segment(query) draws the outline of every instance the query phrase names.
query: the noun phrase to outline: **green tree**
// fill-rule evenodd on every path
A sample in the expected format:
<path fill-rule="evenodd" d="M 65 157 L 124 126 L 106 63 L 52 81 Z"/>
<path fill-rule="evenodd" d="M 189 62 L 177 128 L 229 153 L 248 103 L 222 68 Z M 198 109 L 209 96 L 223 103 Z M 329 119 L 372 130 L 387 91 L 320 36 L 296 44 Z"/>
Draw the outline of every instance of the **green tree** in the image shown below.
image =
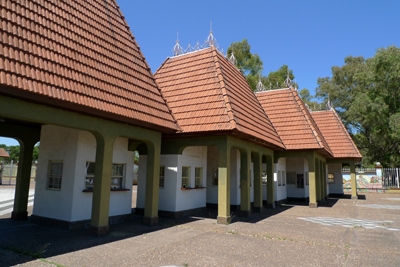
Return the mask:
<path fill-rule="evenodd" d="M 19 161 L 20 153 L 20 146 L 8 146 L 4 144 L 0 144 L 0 147 L 5 149 L 9 154 L 9 158 L 4 158 L 4 162 L 6 163 L 10 163 L 12 161 L 17 162 Z M 34 148 L 32 157 L 32 161 L 37 161 L 39 156 L 39 144 L 37 144 Z"/>
<path fill-rule="evenodd" d="M 260 58 L 258 54 L 252 54 L 250 51 L 250 46 L 248 43 L 247 39 L 244 39 L 240 42 L 235 42 L 231 44 L 227 51 L 228 58 L 233 54 L 236 59 L 236 66 L 242 73 L 245 76 L 248 83 L 254 91 L 258 82 L 259 76 L 263 69 L 263 63 Z"/>
<path fill-rule="evenodd" d="M 358 57 L 349 56 L 345 58 L 345 64 L 341 67 L 336 66 L 332 67 L 332 77 L 319 78 L 316 96 L 325 100 L 329 97 L 347 129 L 353 134 L 353 139 L 360 150 L 363 154 L 363 163 L 368 165 L 378 161 L 387 166 L 400 165 L 400 159 L 400 49 L 395 46 L 378 49 L 373 57 L 366 59 L 362 56 Z"/>

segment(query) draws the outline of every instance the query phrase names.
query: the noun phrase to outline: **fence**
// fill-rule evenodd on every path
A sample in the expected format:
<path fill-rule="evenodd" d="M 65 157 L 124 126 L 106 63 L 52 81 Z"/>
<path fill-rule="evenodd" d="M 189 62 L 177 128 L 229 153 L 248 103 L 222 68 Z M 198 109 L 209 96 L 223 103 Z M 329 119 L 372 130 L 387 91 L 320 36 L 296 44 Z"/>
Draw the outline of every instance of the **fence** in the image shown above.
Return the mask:
<path fill-rule="evenodd" d="M 15 184 L 16 178 L 17 176 L 18 164 L 14 164 L 14 162 L 11 162 L 11 164 L 5 164 L 1 163 L 0 166 L 0 184 L 9 184 L 7 185 Z M 34 165 L 32 165 L 31 172 L 31 179 L 35 179 L 36 177 L 36 166 Z"/>
<path fill-rule="evenodd" d="M 376 172 L 376 169 L 374 168 L 357 168 L 355 169 L 357 173 L 362 172 Z M 343 167 L 342 172 L 350 172 L 350 168 L 344 168 Z"/>
<path fill-rule="evenodd" d="M 400 168 L 383 168 L 382 177 L 382 186 L 388 188 L 395 187 L 399 188 L 399 184 Z"/>

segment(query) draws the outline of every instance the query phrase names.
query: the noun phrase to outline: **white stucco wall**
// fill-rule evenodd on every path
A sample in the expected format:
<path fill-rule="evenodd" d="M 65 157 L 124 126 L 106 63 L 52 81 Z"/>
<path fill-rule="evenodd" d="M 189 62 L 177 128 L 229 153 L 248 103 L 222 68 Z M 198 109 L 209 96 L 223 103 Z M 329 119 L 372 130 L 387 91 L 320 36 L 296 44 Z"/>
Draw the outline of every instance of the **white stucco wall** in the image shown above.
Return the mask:
<path fill-rule="evenodd" d="M 286 173 L 286 158 L 280 158 L 277 163 L 274 164 L 274 174 L 275 194 L 275 201 L 283 200 L 287 198 L 287 194 Z M 285 186 L 281 185 L 280 187 L 278 184 L 278 175 L 279 171 L 281 172 L 283 176 L 282 176 L 285 181 Z M 284 171 L 284 176 L 283 174 Z"/>
<path fill-rule="evenodd" d="M 336 164 L 329 163 L 331 164 L 327 164 L 327 173 L 332 173 L 334 174 L 335 178 L 335 183 L 333 184 L 328 184 L 330 194 L 342 194 L 344 193 L 343 188 L 342 166 L 342 164 L 340 163 L 334 163 Z M 328 178 L 328 174 L 327 175 Z"/>
<path fill-rule="evenodd" d="M 72 221 L 89 220 L 91 217 L 92 201 L 93 193 L 89 192 L 82 192 L 85 187 L 85 169 L 87 161 L 95 162 L 96 145 L 96 141 L 94 137 L 91 133 L 62 127 L 46 125 L 42 127 L 41 136 L 41 153 L 38 164 L 37 177 L 33 214 L 45 217 L 67 221 Z M 110 201 L 110 216 L 129 214 L 131 213 L 131 208 L 133 169 L 134 153 L 127 150 L 128 146 L 128 139 L 120 137 L 115 140 L 113 156 L 113 163 L 125 164 L 123 187 L 129 189 L 129 191 L 121 191 L 111 192 Z M 62 185 L 60 191 L 46 190 L 48 160 L 63 160 L 63 168 Z"/>
<path fill-rule="evenodd" d="M 182 155 L 161 155 L 160 161 L 160 165 L 165 167 L 165 177 L 164 188 L 159 188 L 159 210 L 175 212 L 204 207 L 206 206 L 206 201 L 207 189 L 205 188 L 201 188 L 189 190 L 182 190 L 181 186 L 182 172 L 182 166 L 190 167 L 190 187 L 194 187 L 195 183 L 195 167 L 202 167 L 202 186 L 206 187 L 207 181 L 207 147 L 203 146 L 204 147 L 188 147 L 183 150 Z M 137 196 L 137 208 L 144 208 L 145 204 L 145 200 L 147 156 L 141 155 L 139 159 L 138 189 Z"/>

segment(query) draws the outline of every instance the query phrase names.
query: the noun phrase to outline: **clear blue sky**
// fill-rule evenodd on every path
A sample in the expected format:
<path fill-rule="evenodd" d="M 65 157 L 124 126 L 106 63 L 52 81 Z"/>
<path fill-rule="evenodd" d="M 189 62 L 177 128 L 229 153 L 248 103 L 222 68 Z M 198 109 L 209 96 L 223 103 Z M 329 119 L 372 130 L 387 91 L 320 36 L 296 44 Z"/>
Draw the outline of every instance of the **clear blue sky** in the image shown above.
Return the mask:
<path fill-rule="evenodd" d="M 393 45 L 400 46 L 400 14 L 400 1 L 396 0 L 328 1 L 289 0 L 285 1 L 182 1 L 148 1 L 116 0 L 120 7 L 153 73 L 167 57 L 172 56 L 172 49 L 175 44 L 177 31 L 179 31 L 180 43 L 184 49 L 190 43 L 194 46 L 198 40 L 202 45 L 209 33 L 211 19 L 214 35 L 225 52 L 231 43 L 246 38 L 251 46 L 251 51 L 259 55 L 264 64 L 264 75 L 276 70 L 284 64 L 288 64 L 301 88 L 307 88 L 314 95 L 318 77 L 330 76 L 332 65 L 342 66 L 347 55 L 371 57 L 378 48 Z M 17 142 L 12 143 L 0 138 L 0 142 L 17 146 Z"/>

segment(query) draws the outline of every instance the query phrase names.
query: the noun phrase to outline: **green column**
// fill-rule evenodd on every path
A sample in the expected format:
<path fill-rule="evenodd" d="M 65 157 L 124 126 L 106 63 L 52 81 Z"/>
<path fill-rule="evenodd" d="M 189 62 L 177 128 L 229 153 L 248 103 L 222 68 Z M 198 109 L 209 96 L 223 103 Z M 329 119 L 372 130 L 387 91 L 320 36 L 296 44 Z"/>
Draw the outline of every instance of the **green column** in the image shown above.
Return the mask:
<path fill-rule="evenodd" d="M 323 190 L 324 188 L 323 194 L 324 192 L 323 196 L 326 202 L 328 200 L 327 183 L 327 173 L 326 162 L 323 162 L 323 182 L 324 186 Z"/>
<path fill-rule="evenodd" d="M 350 163 L 351 181 L 351 185 L 352 199 L 354 200 L 358 199 L 357 188 L 356 174 L 355 167 L 355 163 L 354 161 Z"/>
<path fill-rule="evenodd" d="M 26 220 L 28 213 L 27 211 L 29 194 L 30 181 L 30 177 L 32 165 L 32 161 L 33 151 L 35 145 L 37 141 L 35 140 L 20 140 L 20 155 L 17 173 L 15 194 L 13 211 L 11 218 L 15 220 Z"/>
<path fill-rule="evenodd" d="M 230 148 L 227 144 L 218 146 L 219 151 L 218 174 L 218 212 L 217 223 L 221 224 L 225 224 L 229 223 L 231 219 L 230 210 Z"/>
<path fill-rule="evenodd" d="M 316 182 L 316 193 L 317 203 L 321 204 L 321 184 L 320 167 L 320 161 L 317 159 L 315 159 L 315 164 Z"/>
<path fill-rule="evenodd" d="M 144 222 L 146 224 L 153 225 L 157 224 L 159 219 L 158 214 L 159 192 L 159 180 L 160 164 L 160 160 L 161 140 L 156 140 L 157 143 L 150 143 L 146 144 L 148 149 L 147 162 L 147 169 L 146 186 L 145 199 Z"/>
<path fill-rule="evenodd" d="M 93 193 L 92 210 L 91 225 L 90 230 L 93 234 L 101 236 L 102 235 L 106 235 L 109 231 L 109 217 L 110 195 L 112 169 L 113 145 L 116 137 L 112 137 L 95 133 L 97 143 L 95 167 L 94 180 Z"/>
<path fill-rule="evenodd" d="M 274 161 L 273 157 L 269 156 L 267 156 L 266 159 L 267 159 L 266 163 L 267 169 L 267 208 L 275 208 L 274 186 L 274 170 L 273 161 Z"/>
<path fill-rule="evenodd" d="M 253 154 L 254 172 L 254 211 L 259 212 L 261 212 L 263 208 L 263 204 L 262 177 L 262 159 L 260 154 L 259 153 L 255 153 Z"/>
<path fill-rule="evenodd" d="M 317 183 L 316 170 L 316 166 L 315 162 L 314 155 L 310 155 L 307 159 L 308 160 L 309 174 L 309 207 L 312 208 L 316 208 L 318 207 L 317 198 Z"/>
<path fill-rule="evenodd" d="M 240 177 L 241 205 L 241 212 L 240 212 L 242 216 L 247 216 L 251 213 L 250 194 L 250 187 L 251 173 L 250 169 L 251 159 L 251 154 L 249 150 L 243 150 L 245 151 L 241 151 L 240 173 Z"/>

